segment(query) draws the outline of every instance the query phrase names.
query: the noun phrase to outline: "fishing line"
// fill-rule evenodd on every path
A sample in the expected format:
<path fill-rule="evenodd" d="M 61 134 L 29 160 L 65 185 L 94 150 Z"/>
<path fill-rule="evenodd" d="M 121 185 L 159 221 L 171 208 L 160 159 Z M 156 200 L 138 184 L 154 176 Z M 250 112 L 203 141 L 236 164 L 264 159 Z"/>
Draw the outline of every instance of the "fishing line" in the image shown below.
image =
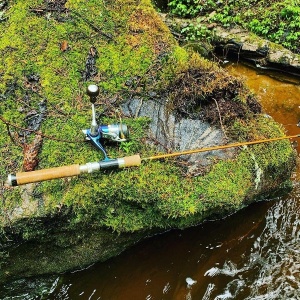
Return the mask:
<path fill-rule="evenodd" d="M 11 126 L 15 128 L 19 129 L 23 131 L 27 131 L 33 133 L 41 135 L 42 137 L 61 142 L 70 143 L 78 143 L 83 141 L 81 140 L 70 140 L 62 139 L 52 136 L 51 136 L 41 133 L 41 131 L 37 130 L 28 129 L 11 123 L 1 116 L 0 115 L 0 120 L 5 124 L 8 126 Z"/>

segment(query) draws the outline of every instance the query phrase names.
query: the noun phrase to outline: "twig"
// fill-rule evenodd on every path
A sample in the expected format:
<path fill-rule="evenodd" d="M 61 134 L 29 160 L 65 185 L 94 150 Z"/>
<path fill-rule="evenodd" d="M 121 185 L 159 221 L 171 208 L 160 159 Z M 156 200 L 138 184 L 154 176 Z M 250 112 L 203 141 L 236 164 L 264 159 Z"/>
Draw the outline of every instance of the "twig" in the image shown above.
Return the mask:
<path fill-rule="evenodd" d="M 29 11 L 37 13 L 46 12 L 66 12 L 67 10 L 65 7 L 64 9 L 58 8 L 46 8 L 40 7 L 42 8 L 33 8 L 29 9 Z"/>
<path fill-rule="evenodd" d="M 69 140 L 61 139 L 51 136 L 39 133 L 41 132 L 37 130 L 35 130 L 29 129 L 18 126 L 14 124 L 13 124 L 5 119 L 1 116 L 0 115 L 0 119 L 5 125 L 6 123 L 7 128 L 10 128 L 7 126 L 12 126 L 15 128 L 19 129 L 23 131 L 26 131 L 31 132 L 36 134 L 40 134 L 42 137 L 57 141 L 61 142 L 72 143 L 78 143 L 83 141 L 81 140 Z M 15 142 L 12 137 L 9 130 L 9 135 L 13 142 L 15 143 Z"/>
<path fill-rule="evenodd" d="M 218 104 L 215 98 L 212 98 L 215 102 L 219 116 L 220 124 L 221 127 L 225 137 L 226 137 L 227 140 L 228 138 L 227 136 L 222 122 L 221 115 Z"/>
<path fill-rule="evenodd" d="M 7 123 L 5 123 L 7 130 L 9 136 L 11 140 L 15 145 L 16 143 L 10 131 L 9 124 Z"/>
<path fill-rule="evenodd" d="M 80 18 L 90 26 L 90 27 L 104 36 L 110 39 L 110 40 L 114 40 L 112 36 L 109 34 L 104 33 L 104 32 L 93 24 L 88 20 L 85 18 L 80 14 L 74 11 L 71 12 L 76 16 Z"/>
<path fill-rule="evenodd" d="M 169 148 L 158 140 L 151 134 L 151 136 L 148 135 L 148 139 L 154 143 L 154 145 L 158 145 L 162 147 L 167 153 L 171 153 L 172 151 L 173 150 Z"/>
<path fill-rule="evenodd" d="M 135 118 L 137 118 L 140 112 L 141 108 L 143 104 L 143 97 L 142 99 L 141 97 L 140 102 L 136 110 L 135 114 Z"/>

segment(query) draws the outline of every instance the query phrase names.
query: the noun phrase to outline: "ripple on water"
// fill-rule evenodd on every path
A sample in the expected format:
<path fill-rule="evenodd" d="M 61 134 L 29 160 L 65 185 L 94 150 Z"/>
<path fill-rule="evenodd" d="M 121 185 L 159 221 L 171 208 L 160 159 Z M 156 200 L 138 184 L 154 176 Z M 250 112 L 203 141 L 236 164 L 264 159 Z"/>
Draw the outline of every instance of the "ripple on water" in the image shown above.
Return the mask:
<path fill-rule="evenodd" d="M 226 261 L 222 267 L 214 266 L 205 272 L 205 276 L 211 277 L 215 280 L 219 277 L 227 276 L 227 285 L 221 290 L 217 290 L 213 293 L 211 292 L 216 286 L 212 283 L 209 284 L 206 293 L 202 299 L 269 299 L 300 299 L 300 221 L 299 217 L 300 211 L 299 190 L 295 189 L 290 198 L 285 200 L 283 199 L 275 203 L 267 212 L 265 219 L 265 226 L 261 233 L 254 241 L 249 253 L 248 253 L 241 262 L 239 256 L 237 264 L 232 260 Z"/>

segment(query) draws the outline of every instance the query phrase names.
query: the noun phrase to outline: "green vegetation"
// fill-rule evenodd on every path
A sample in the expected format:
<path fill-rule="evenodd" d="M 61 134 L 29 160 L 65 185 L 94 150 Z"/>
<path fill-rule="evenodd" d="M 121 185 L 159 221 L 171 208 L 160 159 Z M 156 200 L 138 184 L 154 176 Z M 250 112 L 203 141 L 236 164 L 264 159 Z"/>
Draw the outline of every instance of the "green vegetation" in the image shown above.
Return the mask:
<path fill-rule="evenodd" d="M 189 24 L 181 30 L 181 32 L 186 38 L 186 40 L 191 41 L 198 41 L 200 40 L 205 41 L 209 43 L 210 42 L 214 39 L 214 32 L 207 28 L 207 26 L 201 23 L 201 19 L 197 19 L 197 23 L 195 24 L 191 23 Z"/>
<path fill-rule="evenodd" d="M 173 0 L 169 2 L 170 11 L 174 14 L 182 17 L 191 18 L 197 18 L 197 24 L 189 24 L 183 31 L 189 40 L 202 39 L 208 38 L 212 35 L 210 30 L 205 30 L 203 23 L 217 23 L 225 27 L 233 27 L 237 25 L 249 30 L 256 34 L 273 42 L 280 44 L 296 53 L 300 53 L 300 14 L 299 1 L 276 0 L 266 1 L 249 0 L 245 1 L 203 1 L 177 0 Z"/>

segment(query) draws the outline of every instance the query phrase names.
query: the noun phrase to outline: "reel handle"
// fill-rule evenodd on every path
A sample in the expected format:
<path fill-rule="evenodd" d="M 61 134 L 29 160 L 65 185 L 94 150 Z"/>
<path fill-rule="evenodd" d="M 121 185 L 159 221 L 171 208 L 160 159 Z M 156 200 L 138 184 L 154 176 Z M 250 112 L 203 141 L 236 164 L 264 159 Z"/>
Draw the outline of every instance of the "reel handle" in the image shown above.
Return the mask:
<path fill-rule="evenodd" d="M 16 186 L 31 183 L 43 181 L 60 178 L 75 176 L 79 175 L 83 173 L 91 173 L 103 169 L 115 169 L 127 167 L 138 166 L 141 164 L 141 160 L 140 155 L 136 154 L 138 155 L 129 156 L 121 158 L 105 160 L 106 161 L 94 162 L 88 163 L 84 165 L 74 164 L 72 165 L 39 170 L 28 172 L 21 172 L 14 174 L 9 174 L 7 182 L 9 186 Z"/>
<path fill-rule="evenodd" d="M 99 89 L 97 85 L 92 84 L 87 87 L 87 94 L 90 98 L 90 101 L 93 105 L 96 101 L 96 99 L 99 94 Z"/>
<path fill-rule="evenodd" d="M 95 104 L 97 97 L 99 94 L 99 89 L 97 85 L 92 84 L 87 87 L 87 94 L 90 98 L 90 102 L 92 103 L 92 120 L 91 127 L 90 131 L 92 136 L 95 137 L 99 134 L 98 131 L 98 125 L 96 120 L 95 107 L 94 103 Z"/>

